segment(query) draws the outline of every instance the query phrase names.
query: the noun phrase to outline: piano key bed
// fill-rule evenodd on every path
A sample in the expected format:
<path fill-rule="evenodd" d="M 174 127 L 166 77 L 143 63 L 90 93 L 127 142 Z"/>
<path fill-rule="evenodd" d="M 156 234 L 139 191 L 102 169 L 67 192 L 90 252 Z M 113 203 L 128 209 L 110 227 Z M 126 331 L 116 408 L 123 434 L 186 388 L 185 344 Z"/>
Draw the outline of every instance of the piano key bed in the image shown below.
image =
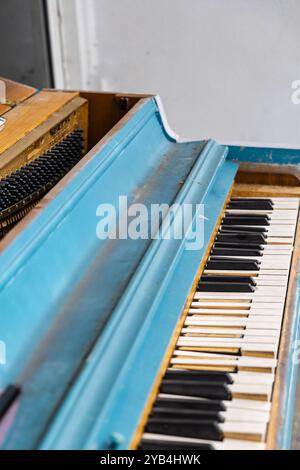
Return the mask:
<path fill-rule="evenodd" d="M 181 329 L 166 370 L 143 427 L 143 433 L 135 447 L 146 450 L 155 449 L 212 449 L 220 450 L 233 449 L 262 450 L 266 448 L 272 408 L 272 402 L 282 327 L 298 214 L 299 198 L 232 197 L 228 203 L 187 313 L 183 320 Z"/>

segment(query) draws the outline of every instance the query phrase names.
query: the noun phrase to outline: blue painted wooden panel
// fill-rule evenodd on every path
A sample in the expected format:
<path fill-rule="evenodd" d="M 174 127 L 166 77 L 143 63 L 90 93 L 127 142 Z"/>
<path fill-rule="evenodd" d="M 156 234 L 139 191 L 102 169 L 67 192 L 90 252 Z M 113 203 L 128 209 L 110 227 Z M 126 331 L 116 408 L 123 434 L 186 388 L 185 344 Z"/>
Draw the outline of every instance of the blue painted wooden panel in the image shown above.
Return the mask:
<path fill-rule="evenodd" d="M 199 250 L 194 257 L 183 250 L 184 242 L 175 240 L 160 244 L 158 240 L 99 240 L 96 236 L 96 210 L 99 203 L 109 203 L 117 206 L 119 195 L 127 195 L 130 202 L 142 202 L 148 207 L 153 203 L 205 203 L 208 209 L 208 221 L 205 227 L 205 245 L 208 240 L 238 166 L 226 161 L 227 148 L 213 143 L 197 142 L 178 144 L 167 136 L 154 100 L 149 99 L 139 106 L 128 121 L 95 154 L 58 195 L 0 256 L 1 340 L 5 341 L 7 348 L 7 364 L 0 368 L 0 388 L 12 381 L 22 384 L 22 393 L 13 425 L 2 448 L 36 448 L 44 434 L 48 446 L 72 448 L 90 446 L 89 435 L 94 425 L 97 430 L 97 414 L 106 413 L 105 408 L 112 405 L 106 399 L 111 391 L 118 390 L 121 370 L 132 358 L 133 348 L 142 345 L 148 351 L 153 373 L 169 338 L 204 250 Z M 156 351 L 151 341 L 148 348 L 139 331 L 144 332 L 171 279 L 173 271 L 180 270 L 181 259 L 184 275 L 179 278 L 177 308 L 165 314 L 165 307 L 155 311 L 161 321 L 166 314 L 166 332 L 159 325 L 161 337 L 156 339 L 159 346 Z M 75 406 L 74 397 L 84 382 L 86 393 L 92 393 L 91 400 L 76 412 L 80 429 L 75 425 L 70 432 L 66 430 L 64 443 L 56 440 L 55 429 L 63 419 L 66 408 Z M 97 369 L 96 386 L 93 380 L 86 382 L 86 375 L 98 351 L 102 351 L 100 374 Z M 128 442 L 138 415 L 128 416 L 128 428 L 123 432 Z M 136 398 L 141 406 L 149 390 L 150 376 L 141 392 Z M 63 405 L 51 429 L 46 430 L 51 417 L 64 398 Z M 110 435 L 97 439 L 97 446 L 103 446 Z M 122 404 L 124 398 L 118 394 L 115 399 Z M 139 405 L 135 413 L 142 412 Z M 132 380 L 127 372 L 127 380 Z M 66 424 L 73 422 L 74 416 Z"/>
<path fill-rule="evenodd" d="M 291 149 L 285 148 L 267 147 L 241 146 L 229 145 L 228 157 L 227 158 L 231 160 L 235 160 L 239 162 L 244 162 L 261 163 L 268 164 L 291 165 L 298 165 L 300 162 L 300 149 Z"/>
<path fill-rule="evenodd" d="M 189 251 L 184 248 L 186 240 L 154 241 L 118 306 L 113 317 L 95 347 L 85 368 L 67 400 L 64 404 L 41 448 L 107 448 L 111 447 L 127 448 L 151 388 L 175 325 L 180 315 L 196 272 L 233 180 L 237 167 L 229 163 L 216 166 L 214 171 L 206 181 L 206 188 L 197 185 L 202 175 L 197 177 L 191 176 L 186 184 L 190 184 L 189 191 L 184 195 L 180 194 L 182 200 L 196 200 L 205 204 L 205 212 L 206 218 L 203 245 L 198 251 Z M 227 154 L 216 146 L 209 154 L 210 162 Z M 130 353 L 125 357 L 123 349 L 127 339 L 131 342 Z M 89 426 L 97 415 L 92 433 Z M 113 437 L 117 435 L 120 439 L 116 444 Z M 209 172 L 207 166 L 203 171 L 203 176 Z"/>

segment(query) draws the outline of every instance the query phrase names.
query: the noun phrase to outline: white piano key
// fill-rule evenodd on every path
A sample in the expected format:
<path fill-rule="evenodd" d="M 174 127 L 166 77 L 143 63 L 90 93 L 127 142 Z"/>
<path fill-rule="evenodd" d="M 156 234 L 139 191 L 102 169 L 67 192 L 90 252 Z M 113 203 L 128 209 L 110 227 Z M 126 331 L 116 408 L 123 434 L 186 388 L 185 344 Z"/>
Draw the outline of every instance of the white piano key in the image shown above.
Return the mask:
<path fill-rule="evenodd" d="M 236 384 L 227 385 L 228 389 L 229 389 L 233 396 L 239 396 L 240 398 L 244 395 L 245 396 L 254 396 L 261 397 L 261 399 L 265 401 L 269 401 L 271 397 L 273 385 L 267 384 L 250 384 L 234 383 Z"/>
<path fill-rule="evenodd" d="M 275 337 L 265 336 L 256 336 L 246 335 L 241 338 L 233 338 L 205 337 L 201 336 L 197 337 L 193 336 L 180 336 L 178 340 L 177 345 L 193 344 L 198 345 L 203 345 L 212 343 L 226 346 L 227 345 L 245 345 L 253 343 L 255 344 L 258 343 L 264 345 L 274 345 L 278 343 L 278 337 L 274 336 Z"/>
<path fill-rule="evenodd" d="M 267 230 L 271 227 L 275 225 L 279 225 L 283 226 L 288 225 L 292 227 L 296 225 L 296 219 L 292 213 L 288 218 L 284 215 L 274 214 L 276 216 L 268 215 L 267 225 L 254 224 L 252 220 L 251 224 L 251 217 L 249 218 L 249 223 L 242 223 L 246 220 L 241 221 L 248 215 L 237 214 L 233 214 L 225 213 L 225 217 L 219 227 L 228 227 L 226 228 L 238 226 L 245 227 L 256 227 L 261 231 L 262 229 Z M 228 218 L 231 218 L 231 224 L 226 223 L 226 218 L 228 221 Z M 251 213 L 251 216 L 254 216 L 256 215 Z"/>
<path fill-rule="evenodd" d="M 256 280 L 255 278 L 256 285 L 257 287 L 264 286 L 276 286 L 287 287 L 287 285 L 286 280 L 279 280 L 275 278 L 267 279 L 261 278 L 257 278 Z"/>
<path fill-rule="evenodd" d="M 229 292 L 222 292 L 222 288 L 220 285 L 220 291 L 217 292 L 199 291 L 200 294 L 203 294 L 203 296 L 197 297 L 201 299 L 205 294 L 217 294 L 220 298 L 221 294 L 229 294 L 238 296 L 240 294 L 244 294 L 242 298 L 250 298 L 263 297 L 261 296 L 268 297 L 273 296 L 280 297 L 284 297 L 286 293 L 287 285 L 279 286 L 272 286 L 263 285 L 265 286 L 256 285 L 253 292 L 237 292 L 233 291 Z M 226 281 L 223 282 L 226 283 Z"/>
<path fill-rule="evenodd" d="M 241 300 L 254 300 L 258 302 L 265 302 L 263 303 L 270 302 L 274 303 L 278 301 L 274 296 L 276 289 L 269 289 L 269 292 L 271 292 L 271 296 L 263 295 L 263 289 L 258 288 L 256 291 L 247 293 L 239 292 L 235 293 L 229 292 L 195 292 L 194 299 L 198 300 L 211 299 L 216 299 Z M 275 296 L 282 298 L 282 294 Z"/>
<path fill-rule="evenodd" d="M 269 245 L 265 244 L 267 245 L 262 245 L 263 249 L 263 253 L 267 254 L 271 251 L 283 251 L 287 253 L 287 254 L 292 252 L 293 251 L 293 247 L 292 243 L 290 246 L 279 244 L 273 245 Z"/>
<path fill-rule="evenodd" d="M 209 320 L 212 324 L 221 324 L 226 321 L 237 320 L 237 324 L 249 319 L 256 322 L 261 322 L 265 325 L 270 317 L 272 322 L 269 321 L 270 325 L 275 324 L 280 325 L 282 321 L 283 315 L 282 313 L 274 312 L 270 311 L 266 312 L 262 311 L 241 311 L 233 310 L 235 311 L 225 310 L 221 312 L 213 309 L 209 309 L 205 312 L 195 313 L 188 314 L 185 325 L 189 325 L 198 324 L 200 320 L 200 322 L 206 322 L 206 324 Z"/>
<path fill-rule="evenodd" d="M 222 299 L 220 298 L 229 299 L 234 299 L 239 300 L 246 299 L 259 302 L 263 301 L 262 296 L 266 299 L 273 298 L 273 303 L 278 301 L 281 298 L 285 296 L 287 286 L 277 287 L 271 286 L 259 287 L 261 286 L 256 286 L 254 291 L 250 292 L 222 292 L 221 288 L 219 292 L 211 292 L 199 291 L 195 292 L 194 299 L 198 300 L 207 299 Z M 215 296 L 212 295 L 215 294 Z"/>
<path fill-rule="evenodd" d="M 275 203 L 273 207 L 274 210 L 279 210 L 283 211 L 296 210 L 298 209 L 298 203 L 292 203 L 288 201 L 279 201 Z"/>
<path fill-rule="evenodd" d="M 254 292 L 249 292 L 245 293 L 241 292 L 240 293 L 232 292 L 200 292 L 196 291 L 194 295 L 194 301 L 209 299 L 213 300 L 216 299 L 221 299 L 225 298 L 229 300 L 243 300 L 247 301 L 251 300 L 254 294 Z"/>
<path fill-rule="evenodd" d="M 274 298 L 272 302 L 268 302 L 266 298 L 262 297 L 258 297 L 255 299 L 231 299 L 220 297 L 215 297 L 199 299 L 191 304 L 191 310 L 204 309 L 210 309 L 245 310 L 275 310 L 278 312 L 282 312 L 284 303 L 282 298 L 278 297 Z M 263 301 L 266 299 L 267 303 Z"/>
<path fill-rule="evenodd" d="M 270 240 L 274 242 L 274 239 L 278 238 L 283 239 L 285 239 L 286 244 L 290 247 L 293 243 L 294 237 L 294 230 L 290 231 L 284 230 L 276 230 L 272 229 L 266 234 L 266 238 L 267 244 Z M 273 246 L 271 243 L 270 246 Z"/>
<path fill-rule="evenodd" d="M 204 328 L 196 327 L 188 326 L 190 327 L 185 327 L 181 329 L 181 334 L 186 335 L 203 335 L 207 336 L 212 337 L 216 335 L 228 335 L 243 336 L 244 338 L 249 337 L 274 337 L 278 338 L 278 331 L 274 330 L 264 329 L 251 329 L 249 330 L 241 328 L 242 329 L 218 328 Z"/>
<path fill-rule="evenodd" d="M 206 440 L 191 438 L 187 438 L 179 436 L 157 434 L 151 433 L 144 433 L 142 439 L 146 441 L 155 440 L 165 442 L 179 442 L 183 444 L 190 444 L 195 446 L 202 444 L 207 444 L 212 446 L 216 450 L 264 450 L 266 446 L 264 443 L 248 441 L 241 440 L 225 439 L 222 441 L 214 441 Z"/>
<path fill-rule="evenodd" d="M 252 308 L 256 307 L 260 309 L 269 308 L 266 306 L 272 304 L 271 308 L 277 308 L 278 311 L 283 306 L 284 300 L 285 295 L 281 295 L 277 296 L 274 295 L 270 296 L 264 296 L 260 293 L 256 295 L 253 293 L 240 293 L 239 297 L 235 296 L 236 293 L 231 293 L 227 292 L 221 293 L 216 291 L 215 296 L 210 295 L 204 296 L 197 294 L 211 294 L 211 292 L 197 292 L 191 304 L 191 308 L 206 308 L 210 307 L 221 308 Z"/>
<path fill-rule="evenodd" d="M 251 436 L 258 436 L 260 441 L 264 440 L 267 428 L 266 423 L 257 423 L 247 422 L 241 421 L 243 422 L 227 422 L 220 424 L 220 428 L 224 434 L 225 438 L 229 435 L 232 439 L 234 435 L 238 438 L 238 436 L 244 435 Z"/>
<path fill-rule="evenodd" d="M 204 301 L 198 302 L 196 306 L 196 302 L 192 302 L 192 306 L 189 310 L 189 314 L 209 314 L 214 312 L 219 314 L 226 313 L 233 313 L 237 314 L 241 313 L 246 314 L 253 313 L 255 310 L 257 314 L 271 314 L 266 310 L 271 310 L 278 315 L 283 312 L 283 302 L 272 303 L 272 305 L 268 307 L 261 302 L 254 302 L 250 303 L 240 302 L 227 302 L 224 299 L 217 302 Z"/>
<path fill-rule="evenodd" d="M 270 237 L 279 237 L 277 238 L 286 237 L 294 238 L 295 226 L 287 224 L 282 225 L 278 224 L 282 221 L 278 221 L 278 223 L 274 223 L 272 226 L 270 226 L 266 233 L 267 238 Z"/>
<path fill-rule="evenodd" d="M 211 301 L 219 302 L 224 301 L 240 302 L 245 301 L 251 301 L 256 304 L 267 303 L 271 303 L 275 304 L 282 303 L 284 299 L 285 295 L 286 289 L 279 288 L 276 295 L 276 287 L 266 287 L 264 296 L 264 288 L 257 286 L 257 289 L 253 292 L 210 292 L 200 291 L 195 293 L 194 298 L 194 302 L 198 301 L 200 303 Z M 211 294 L 215 294 L 214 296 Z"/>
<path fill-rule="evenodd" d="M 283 309 L 279 310 L 273 309 L 256 309 L 254 308 L 249 310 L 225 309 L 217 309 L 212 308 L 208 309 L 189 309 L 188 314 L 194 317 L 199 317 L 203 316 L 210 317 L 221 316 L 223 317 L 228 316 L 245 317 L 249 317 L 250 315 L 259 317 L 272 316 L 274 320 L 277 318 L 281 319 L 283 315 Z"/>
<path fill-rule="evenodd" d="M 257 328 L 270 329 L 280 330 L 281 318 L 276 317 L 272 316 L 256 316 L 250 315 L 246 318 L 242 318 L 215 317 L 204 318 L 200 316 L 187 317 L 184 324 L 187 326 L 209 326 L 228 327 L 226 328 L 234 327 Z"/>
<path fill-rule="evenodd" d="M 282 312 L 284 304 L 279 298 L 277 302 L 275 301 L 268 303 L 263 302 L 264 298 L 261 297 L 262 301 L 260 302 L 256 300 L 251 302 L 236 301 L 224 299 L 220 297 L 220 298 L 216 300 L 212 298 L 209 300 L 204 299 L 197 302 L 192 302 L 191 307 L 192 313 L 200 313 L 196 310 L 203 309 L 208 309 L 212 310 L 216 309 L 237 310 L 244 310 L 250 312 L 250 310 L 254 311 L 255 310 L 273 310 L 277 314 Z M 269 315 L 271 313 L 267 312 L 265 313 Z"/>
<path fill-rule="evenodd" d="M 254 294 L 254 297 L 263 295 L 265 292 L 265 297 L 277 295 L 278 297 L 279 295 L 284 297 L 286 293 L 287 285 L 281 286 L 266 286 L 260 287 L 262 286 L 257 285 L 253 294 Z"/>
<path fill-rule="evenodd" d="M 270 418 L 270 414 L 269 412 L 250 410 L 242 410 L 242 412 L 238 409 L 232 409 L 225 412 L 220 412 L 220 414 L 226 422 L 227 421 L 231 422 L 233 421 L 242 422 L 246 421 L 247 422 L 258 422 L 267 424 L 269 422 Z"/>
<path fill-rule="evenodd" d="M 284 219 L 274 218 L 270 220 L 269 225 L 265 227 L 267 231 L 273 228 L 280 229 L 278 228 L 294 230 L 295 229 L 295 225 L 294 221 L 289 219 Z"/>
<path fill-rule="evenodd" d="M 272 402 L 254 400 L 250 400 L 233 398 L 231 401 L 224 401 L 227 410 L 233 409 L 244 410 L 253 410 L 269 412 L 270 414 L 272 404 L 270 403 Z M 256 375 L 266 375 L 262 373 L 258 374 Z"/>
<path fill-rule="evenodd" d="M 225 214 L 227 215 L 231 214 L 232 215 L 267 215 L 270 219 L 272 221 L 276 219 L 277 220 L 287 220 L 291 221 L 296 222 L 297 218 L 297 211 L 295 210 L 284 211 L 282 210 L 277 210 L 273 211 L 269 210 L 257 210 L 237 209 L 226 209 Z"/>
<path fill-rule="evenodd" d="M 292 244 L 294 240 L 294 231 L 280 230 L 281 231 L 270 230 L 266 235 L 266 241 L 273 240 L 273 238 L 278 237 L 283 238 L 285 239 L 287 244 Z M 274 245 L 269 245 L 272 246 Z"/>
<path fill-rule="evenodd" d="M 260 270 L 261 269 L 274 269 L 274 270 L 279 268 L 288 270 L 290 265 L 290 260 L 284 259 L 276 259 L 270 255 L 269 259 L 268 257 L 263 258 L 241 257 L 225 255 L 212 255 L 212 257 L 209 257 L 208 261 L 226 261 L 229 259 L 233 259 L 237 261 L 243 261 L 245 262 L 250 261 L 254 261 L 259 263 Z"/>
<path fill-rule="evenodd" d="M 275 254 L 271 254 L 270 251 L 262 252 L 262 256 L 240 256 L 239 254 L 235 255 L 219 255 L 213 254 L 209 256 L 209 260 L 210 259 L 212 255 L 214 259 L 222 259 L 231 258 L 242 261 L 251 260 L 258 261 L 256 262 L 261 262 L 267 260 L 269 261 L 273 259 L 275 263 L 275 261 L 281 262 L 284 261 L 289 262 L 291 259 L 291 252 L 281 254 L 280 255 L 278 251 L 275 251 Z"/>
<path fill-rule="evenodd" d="M 284 283 L 284 285 L 287 285 L 289 273 L 288 270 L 285 274 L 281 274 L 281 275 L 271 273 L 269 274 L 260 274 L 256 276 L 252 277 L 255 282 L 260 281 L 269 281 L 267 280 L 274 281 L 280 281 Z"/>
<path fill-rule="evenodd" d="M 277 264 L 279 268 L 282 263 L 289 265 L 291 259 L 291 255 L 280 255 L 268 254 L 270 255 L 264 254 L 264 255 L 260 257 L 254 256 L 250 256 L 244 257 L 246 256 L 233 255 L 235 256 L 229 255 L 219 255 L 213 254 L 207 259 L 210 260 L 221 261 L 225 261 L 229 258 L 230 259 L 234 259 L 234 260 L 247 262 L 248 260 L 253 261 L 259 262 L 261 266 L 265 263 L 266 265 L 267 263 L 271 265 L 271 261 L 274 266 Z"/>
<path fill-rule="evenodd" d="M 271 357 L 276 357 L 277 353 L 277 344 L 265 343 L 254 343 L 250 342 L 246 343 L 242 341 L 239 342 L 232 340 L 232 342 L 227 342 L 221 343 L 216 341 L 204 342 L 190 342 L 183 340 L 179 340 L 177 344 L 177 348 L 184 348 L 180 350 L 188 350 L 188 348 L 196 348 L 205 350 L 207 348 L 210 350 L 221 348 L 225 350 L 228 349 L 240 349 L 242 353 L 252 353 L 255 357 L 255 354 L 266 354 Z"/>
<path fill-rule="evenodd" d="M 258 370 L 260 369 L 264 371 L 269 370 L 272 372 L 275 370 L 277 364 L 276 359 L 270 358 L 251 357 L 245 356 L 232 356 L 214 357 L 210 354 L 204 357 L 202 356 L 196 357 L 198 353 L 193 352 L 192 358 L 186 355 L 187 351 L 176 351 L 176 355 L 181 357 L 173 357 L 171 360 L 171 364 L 178 366 L 180 365 L 185 366 L 203 366 L 212 368 L 217 367 L 229 367 L 227 368 L 234 367 L 246 369 L 253 369 Z"/>
<path fill-rule="evenodd" d="M 290 244 L 293 242 L 289 241 L 293 239 L 291 238 L 275 237 L 271 236 L 267 238 L 266 241 L 267 244 L 273 244 L 279 243 L 286 244 Z"/>
<path fill-rule="evenodd" d="M 252 257 L 250 256 L 240 256 L 238 253 L 238 249 L 236 250 L 236 254 L 232 255 L 232 254 L 217 255 L 213 253 L 212 254 L 211 256 L 226 257 L 239 259 L 243 260 L 248 259 L 254 259 L 258 261 L 262 261 L 261 260 L 270 258 L 272 256 L 274 260 L 277 259 L 277 256 L 282 256 L 291 259 L 292 252 L 289 247 L 288 251 L 283 249 L 279 250 L 274 250 L 270 249 L 265 251 L 260 251 L 261 255 L 261 256 Z M 231 250 L 228 248 L 226 248 L 226 250 Z M 215 248 L 218 249 L 220 248 Z"/>
<path fill-rule="evenodd" d="M 241 372 L 234 373 L 230 373 L 229 375 L 235 383 L 246 384 L 266 384 L 271 385 L 274 383 L 275 375 L 274 373 L 265 373 L 245 372 L 241 371 Z"/>
<path fill-rule="evenodd" d="M 265 251 L 264 249 L 262 252 L 262 256 L 268 256 L 273 255 L 271 256 L 284 255 L 284 256 L 286 255 L 291 257 L 293 251 L 290 246 L 288 249 L 273 249 L 273 246 L 270 245 L 269 249 Z"/>
<path fill-rule="evenodd" d="M 224 451 L 242 450 L 255 451 L 261 451 L 266 449 L 266 444 L 263 442 L 258 442 L 239 440 L 227 439 L 225 439 L 221 442 L 217 442 L 219 441 L 214 442 L 213 446 L 215 450 Z"/>

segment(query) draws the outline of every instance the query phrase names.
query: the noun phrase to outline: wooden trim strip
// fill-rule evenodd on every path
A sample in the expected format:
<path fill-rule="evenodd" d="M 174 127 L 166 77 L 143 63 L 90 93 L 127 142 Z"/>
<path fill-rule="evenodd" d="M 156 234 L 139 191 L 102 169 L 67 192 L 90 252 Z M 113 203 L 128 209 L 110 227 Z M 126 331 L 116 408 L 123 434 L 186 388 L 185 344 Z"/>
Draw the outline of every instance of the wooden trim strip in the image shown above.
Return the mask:
<path fill-rule="evenodd" d="M 291 186 L 266 185 L 238 183 L 235 183 L 234 186 L 232 195 L 239 197 L 282 197 L 300 197 L 300 187 L 298 186 L 293 187 Z"/>

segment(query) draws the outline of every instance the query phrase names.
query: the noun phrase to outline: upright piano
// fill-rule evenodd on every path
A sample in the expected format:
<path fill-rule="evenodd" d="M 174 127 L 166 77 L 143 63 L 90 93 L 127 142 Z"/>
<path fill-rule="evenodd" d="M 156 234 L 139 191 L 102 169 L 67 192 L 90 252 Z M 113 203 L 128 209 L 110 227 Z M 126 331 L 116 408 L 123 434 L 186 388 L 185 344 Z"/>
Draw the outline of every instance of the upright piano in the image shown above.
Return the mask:
<path fill-rule="evenodd" d="M 121 93 L 100 93 L 34 89 L 7 81 L 7 103 L 1 104 L 0 166 L 0 449 L 163 449 L 255 450 L 291 448 L 296 403 L 299 320 L 299 278 L 300 236 L 297 224 L 300 192 L 300 149 L 260 146 L 222 145 L 212 140 L 187 142 L 180 139 L 169 129 L 159 97 Z M 136 228 L 135 237 L 121 234 L 119 225 L 128 225 L 128 217 L 139 214 L 142 225 L 153 208 L 161 205 L 165 207 L 152 233 Z M 104 208 L 111 209 L 119 224 L 116 236 L 103 237 L 98 228 Z M 175 236 L 180 211 L 185 205 L 194 208 L 180 236 Z M 202 235 L 195 245 L 190 241 L 200 225 Z"/>

